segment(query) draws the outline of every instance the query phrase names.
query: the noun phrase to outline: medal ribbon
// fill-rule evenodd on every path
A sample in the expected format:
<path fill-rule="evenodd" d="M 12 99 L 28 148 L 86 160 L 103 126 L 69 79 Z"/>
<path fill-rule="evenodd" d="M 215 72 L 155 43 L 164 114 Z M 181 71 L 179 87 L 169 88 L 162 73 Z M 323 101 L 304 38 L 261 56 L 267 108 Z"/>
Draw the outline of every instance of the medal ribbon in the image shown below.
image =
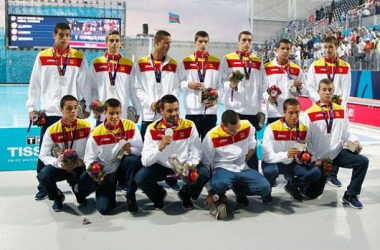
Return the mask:
<path fill-rule="evenodd" d="M 296 127 L 296 139 L 299 144 L 301 140 L 301 136 L 299 126 L 299 122 L 297 122 Z M 285 120 L 286 119 L 282 118 L 284 123 L 286 124 L 286 126 L 292 130 Z M 292 137 L 290 137 L 290 140 L 292 140 Z"/>
<path fill-rule="evenodd" d="M 289 59 L 285 66 L 282 66 L 278 61 L 278 59 L 276 59 L 277 61 L 277 63 L 281 69 L 283 73 L 287 76 L 289 80 L 291 80 L 295 79 L 291 76 L 290 71 L 290 64 Z"/>
<path fill-rule="evenodd" d="M 111 86 L 114 86 L 115 84 L 117 72 L 119 66 L 119 62 L 121 57 L 120 55 L 115 55 L 113 56 L 106 53 L 105 56 L 107 59 L 107 65 L 109 77 Z M 112 69 L 111 65 L 114 65 L 110 63 L 110 60 L 117 60 L 116 67 L 114 67 L 114 73 L 112 76 Z"/>
<path fill-rule="evenodd" d="M 120 134 L 120 133 L 116 134 L 112 132 L 110 128 L 109 127 L 107 119 L 105 119 L 104 123 L 105 127 L 114 137 L 117 143 L 118 142 L 121 140 L 126 138 L 125 129 L 124 131 L 124 126 L 121 120 L 119 122 L 121 133 L 121 137 L 117 134 Z M 115 126 L 115 129 L 117 129 L 117 126 Z"/>
<path fill-rule="evenodd" d="M 332 61 L 332 68 L 335 62 L 336 65 L 335 68 L 336 69 L 332 70 L 333 74 L 331 77 L 330 73 L 328 69 L 328 66 L 325 58 L 325 66 L 327 73 L 328 79 L 331 79 L 329 80 L 334 81 L 335 75 L 337 71 L 339 64 L 339 59 L 337 59 L 334 61 Z"/>
<path fill-rule="evenodd" d="M 165 60 L 165 55 L 161 61 L 160 59 L 160 63 L 158 67 L 157 64 L 156 64 L 152 54 L 151 53 L 152 66 L 154 67 L 156 80 L 157 83 L 161 83 L 162 70 L 163 64 Z"/>
<path fill-rule="evenodd" d="M 61 119 L 62 131 L 63 138 L 65 149 L 69 149 L 68 148 L 72 149 L 75 138 L 77 128 L 77 124 L 75 127 L 74 131 L 71 131 L 71 143 L 69 148 L 68 144 L 68 140 L 65 127 L 62 120 Z"/>
<path fill-rule="evenodd" d="M 252 62 L 251 53 L 249 52 L 244 53 L 244 52 L 239 51 L 235 52 L 238 54 L 242 64 L 243 64 L 244 72 L 246 81 L 247 80 L 249 80 L 250 74 L 252 67 Z M 243 59 L 243 56 L 248 57 L 249 62 L 248 67 L 248 71 L 247 69 L 246 60 Z"/>
<path fill-rule="evenodd" d="M 319 104 L 321 108 L 322 113 L 327 126 L 327 134 L 331 134 L 332 127 L 333 123 L 333 106 L 331 102 L 328 106 L 326 105 L 327 108 L 330 108 L 329 117 L 327 117 L 327 113 L 323 110 L 324 105 L 321 105 L 318 102 L 318 106 Z"/>
<path fill-rule="evenodd" d="M 208 62 L 208 58 L 209 54 L 207 52 L 203 53 L 201 53 L 198 51 L 197 50 L 194 54 L 195 58 L 195 61 L 197 65 L 197 69 L 200 82 L 203 83 L 205 78 L 205 74 L 207 69 Z M 202 73 L 200 69 L 201 68 L 199 64 L 198 58 L 202 58 L 206 59 L 202 62 Z"/>
<path fill-rule="evenodd" d="M 64 54 L 66 54 L 66 57 L 62 65 L 62 68 L 60 63 L 57 57 L 57 52 L 59 55 L 59 52 L 57 48 L 54 43 L 53 48 L 53 56 L 57 66 L 58 72 L 60 76 L 64 76 L 65 74 L 66 69 L 68 64 L 68 60 L 70 56 L 70 47 L 69 47 L 65 50 L 63 52 L 60 56 L 61 61 Z"/>

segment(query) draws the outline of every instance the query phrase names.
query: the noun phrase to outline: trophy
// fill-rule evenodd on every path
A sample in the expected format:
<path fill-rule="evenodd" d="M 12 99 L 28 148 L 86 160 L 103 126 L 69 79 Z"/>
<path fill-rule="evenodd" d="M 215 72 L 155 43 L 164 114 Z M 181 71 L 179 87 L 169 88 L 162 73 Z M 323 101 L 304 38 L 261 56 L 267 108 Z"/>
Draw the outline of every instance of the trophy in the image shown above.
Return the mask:
<path fill-rule="evenodd" d="M 78 108 L 78 112 L 77 117 L 81 119 L 84 119 L 84 114 L 86 107 L 86 102 L 83 98 L 79 103 Z"/>
<path fill-rule="evenodd" d="M 137 122 L 136 120 L 137 114 L 138 116 L 136 108 L 132 106 L 129 106 L 127 109 L 127 119 L 133 121 L 133 122 Z"/>
<path fill-rule="evenodd" d="M 307 143 L 297 143 L 293 146 L 296 148 L 300 151 L 302 152 L 307 150 Z"/>
<path fill-rule="evenodd" d="M 51 149 L 51 155 L 56 158 L 63 153 L 63 149 L 57 144 L 54 144 L 52 148 Z"/>
<path fill-rule="evenodd" d="M 350 141 L 346 141 L 342 142 L 342 144 L 343 148 L 348 150 L 353 153 L 357 154 L 358 152 L 357 146 L 352 142 Z"/>
<path fill-rule="evenodd" d="M 294 85 L 294 79 L 290 79 L 292 80 L 288 80 L 289 86 L 290 86 L 289 89 L 292 95 L 296 97 L 300 96 L 300 93 L 297 87 L 295 86 Z"/>
<path fill-rule="evenodd" d="M 185 170 L 184 172 L 184 167 L 182 163 L 179 160 L 177 156 L 172 156 L 168 158 L 169 163 L 173 169 L 176 173 L 182 176 L 186 176 L 184 174 Z"/>

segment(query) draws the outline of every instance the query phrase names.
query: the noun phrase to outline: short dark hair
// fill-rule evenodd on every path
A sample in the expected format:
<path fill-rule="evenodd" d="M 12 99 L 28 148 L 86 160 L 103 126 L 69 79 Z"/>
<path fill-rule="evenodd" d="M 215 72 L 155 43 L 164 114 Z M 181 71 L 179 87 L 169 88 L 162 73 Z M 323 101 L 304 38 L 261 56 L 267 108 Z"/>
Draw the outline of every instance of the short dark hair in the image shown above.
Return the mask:
<path fill-rule="evenodd" d="M 285 100 L 283 104 L 283 109 L 285 113 L 287 111 L 287 107 L 290 106 L 300 106 L 300 103 L 297 99 L 293 98 L 289 98 Z"/>
<path fill-rule="evenodd" d="M 115 108 L 120 107 L 121 109 L 121 102 L 118 100 L 114 98 L 111 98 L 107 100 L 106 101 L 104 104 L 104 110 L 107 111 L 108 107 Z"/>
<path fill-rule="evenodd" d="M 321 80 L 320 81 L 318 85 L 318 91 L 320 88 L 321 84 L 333 85 L 334 87 L 334 85 L 333 81 L 327 78 L 325 78 Z"/>
<path fill-rule="evenodd" d="M 224 126 L 232 125 L 236 125 L 239 121 L 240 120 L 239 116 L 235 111 L 231 110 L 227 110 L 222 114 L 222 118 L 221 119 Z"/>
<path fill-rule="evenodd" d="M 171 36 L 170 33 L 164 30 L 160 30 L 156 32 L 154 37 L 154 41 L 155 43 L 159 42 L 165 38 L 163 37 Z"/>
<path fill-rule="evenodd" d="M 195 35 L 195 43 L 197 41 L 199 37 L 205 37 L 209 38 L 209 36 L 207 32 L 203 31 L 198 31 Z"/>
<path fill-rule="evenodd" d="M 325 38 L 324 41 L 325 42 L 330 43 L 332 43 L 336 46 L 334 47 L 338 47 L 338 41 L 336 37 L 332 36 L 329 36 Z"/>
<path fill-rule="evenodd" d="M 175 103 L 175 102 L 179 103 L 179 102 L 176 96 L 169 94 L 166 95 L 161 98 L 161 105 L 160 107 L 163 112 L 166 103 Z"/>
<path fill-rule="evenodd" d="M 57 23 L 54 28 L 54 34 L 57 34 L 59 29 L 64 30 L 70 30 L 71 32 L 70 26 L 66 23 Z"/>
<path fill-rule="evenodd" d="M 293 45 L 291 41 L 288 39 L 285 38 L 281 39 L 278 43 L 279 47 L 281 43 Z"/>
<path fill-rule="evenodd" d="M 74 96 L 70 95 L 66 95 L 62 97 L 60 101 L 60 108 L 63 109 L 65 105 L 66 102 L 69 101 L 76 101 L 78 103 L 77 97 L 76 99 Z"/>
<path fill-rule="evenodd" d="M 117 30 L 113 30 L 109 32 L 106 36 L 106 42 L 108 42 L 108 37 L 112 35 L 119 35 L 117 36 L 121 37 L 120 32 Z"/>
<path fill-rule="evenodd" d="M 239 33 L 238 37 L 238 41 L 240 41 L 241 36 L 244 35 L 249 35 L 253 37 L 252 33 L 248 31 L 243 31 Z"/>

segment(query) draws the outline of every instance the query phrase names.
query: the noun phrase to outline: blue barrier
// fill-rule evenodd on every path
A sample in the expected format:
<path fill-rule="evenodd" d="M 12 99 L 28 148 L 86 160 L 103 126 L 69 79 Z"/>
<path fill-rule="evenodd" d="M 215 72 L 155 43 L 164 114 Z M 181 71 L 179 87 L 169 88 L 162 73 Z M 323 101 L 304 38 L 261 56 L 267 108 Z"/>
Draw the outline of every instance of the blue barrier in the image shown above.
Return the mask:
<path fill-rule="evenodd" d="M 38 144 L 39 146 L 39 136 L 40 130 L 37 128 L 32 128 L 30 132 L 31 133 L 27 133 L 26 128 L 0 128 L 0 136 L 2 142 L 0 145 L 0 171 L 9 170 L 29 170 L 36 169 L 37 159 L 39 151 Z"/>

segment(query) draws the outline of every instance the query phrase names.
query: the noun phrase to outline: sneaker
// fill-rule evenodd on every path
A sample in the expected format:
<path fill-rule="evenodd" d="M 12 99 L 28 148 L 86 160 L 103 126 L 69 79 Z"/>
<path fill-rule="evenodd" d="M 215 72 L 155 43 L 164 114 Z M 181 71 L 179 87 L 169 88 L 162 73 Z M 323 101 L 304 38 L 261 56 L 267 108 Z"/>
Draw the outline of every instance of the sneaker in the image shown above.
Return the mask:
<path fill-rule="evenodd" d="M 351 207 L 359 209 L 362 209 L 363 205 L 362 204 L 358 199 L 357 195 L 350 195 L 345 192 L 344 196 L 342 198 L 342 203 L 345 204 L 349 204 Z"/>
<path fill-rule="evenodd" d="M 162 188 L 162 192 L 161 190 L 162 193 L 160 201 L 159 201 L 155 203 L 154 204 L 155 209 L 157 210 L 161 210 L 163 209 L 165 204 L 164 203 L 165 199 L 167 196 L 167 192 L 166 190 Z"/>
<path fill-rule="evenodd" d="M 191 210 L 194 209 L 194 206 L 191 200 L 190 196 L 187 191 L 183 188 L 178 192 L 178 196 L 179 198 L 182 202 L 182 207 L 187 210 Z"/>
<path fill-rule="evenodd" d="M 87 199 L 85 197 L 81 197 L 77 195 L 78 191 L 78 184 L 74 184 L 76 185 L 71 186 L 71 192 L 76 198 L 76 202 L 77 206 L 82 206 L 87 205 Z"/>
<path fill-rule="evenodd" d="M 135 199 L 127 199 L 127 208 L 128 212 L 134 214 L 132 213 L 137 213 L 139 210 L 139 208 Z"/>
<path fill-rule="evenodd" d="M 236 189 L 235 184 L 232 188 L 232 189 L 236 196 L 236 203 L 242 206 L 248 206 L 249 202 L 249 201 L 246 195 L 245 195 L 241 193 Z"/>
<path fill-rule="evenodd" d="M 35 196 L 35 200 L 43 200 L 49 197 L 48 196 L 48 195 L 45 190 L 44 191 L 43 189 L 39 191 Z"/>
<path fill-rule="evenodd" d="M 210 216 L 217 220 L 225 220 L 227 218 L 227 214 L 226 205 L 222 203 L 218 204 L 217 206 L 217 204 L 213 205 L 210 209 Z"/>
<path fill-rule="evenodd" d="M 337 179 L 338 178 L 334 176 L 330 176 L 327 178 L 327 182 L 331 184 L 333 186 L 337 187 L 341 187 L 342 185 L 342 183 Z"/>
<path fill-rule="evenodd" d="M 299 188 L 290 181 L 284 188 L 287 193 L 296 201 L 301 202 L 303 202 L 304 199 L 302 195 L 299 190 Z"/>
<path fill-rule="evenodd" d="M 62 211 L 64 207 L 63 208 L 63 203 L 65 199 L 65 196 L 60 190 L 59 193 L 55 200 L 54 201 L 52 208 L 54 212 L 60 212 Z"/>
<path fill-rule="evenodd" d="M 270 192 L 268 195 L 264 196 L 261 197 L 261 200 L 263 204 L 268 205 L 272 203 L 272 197 Z"/>

